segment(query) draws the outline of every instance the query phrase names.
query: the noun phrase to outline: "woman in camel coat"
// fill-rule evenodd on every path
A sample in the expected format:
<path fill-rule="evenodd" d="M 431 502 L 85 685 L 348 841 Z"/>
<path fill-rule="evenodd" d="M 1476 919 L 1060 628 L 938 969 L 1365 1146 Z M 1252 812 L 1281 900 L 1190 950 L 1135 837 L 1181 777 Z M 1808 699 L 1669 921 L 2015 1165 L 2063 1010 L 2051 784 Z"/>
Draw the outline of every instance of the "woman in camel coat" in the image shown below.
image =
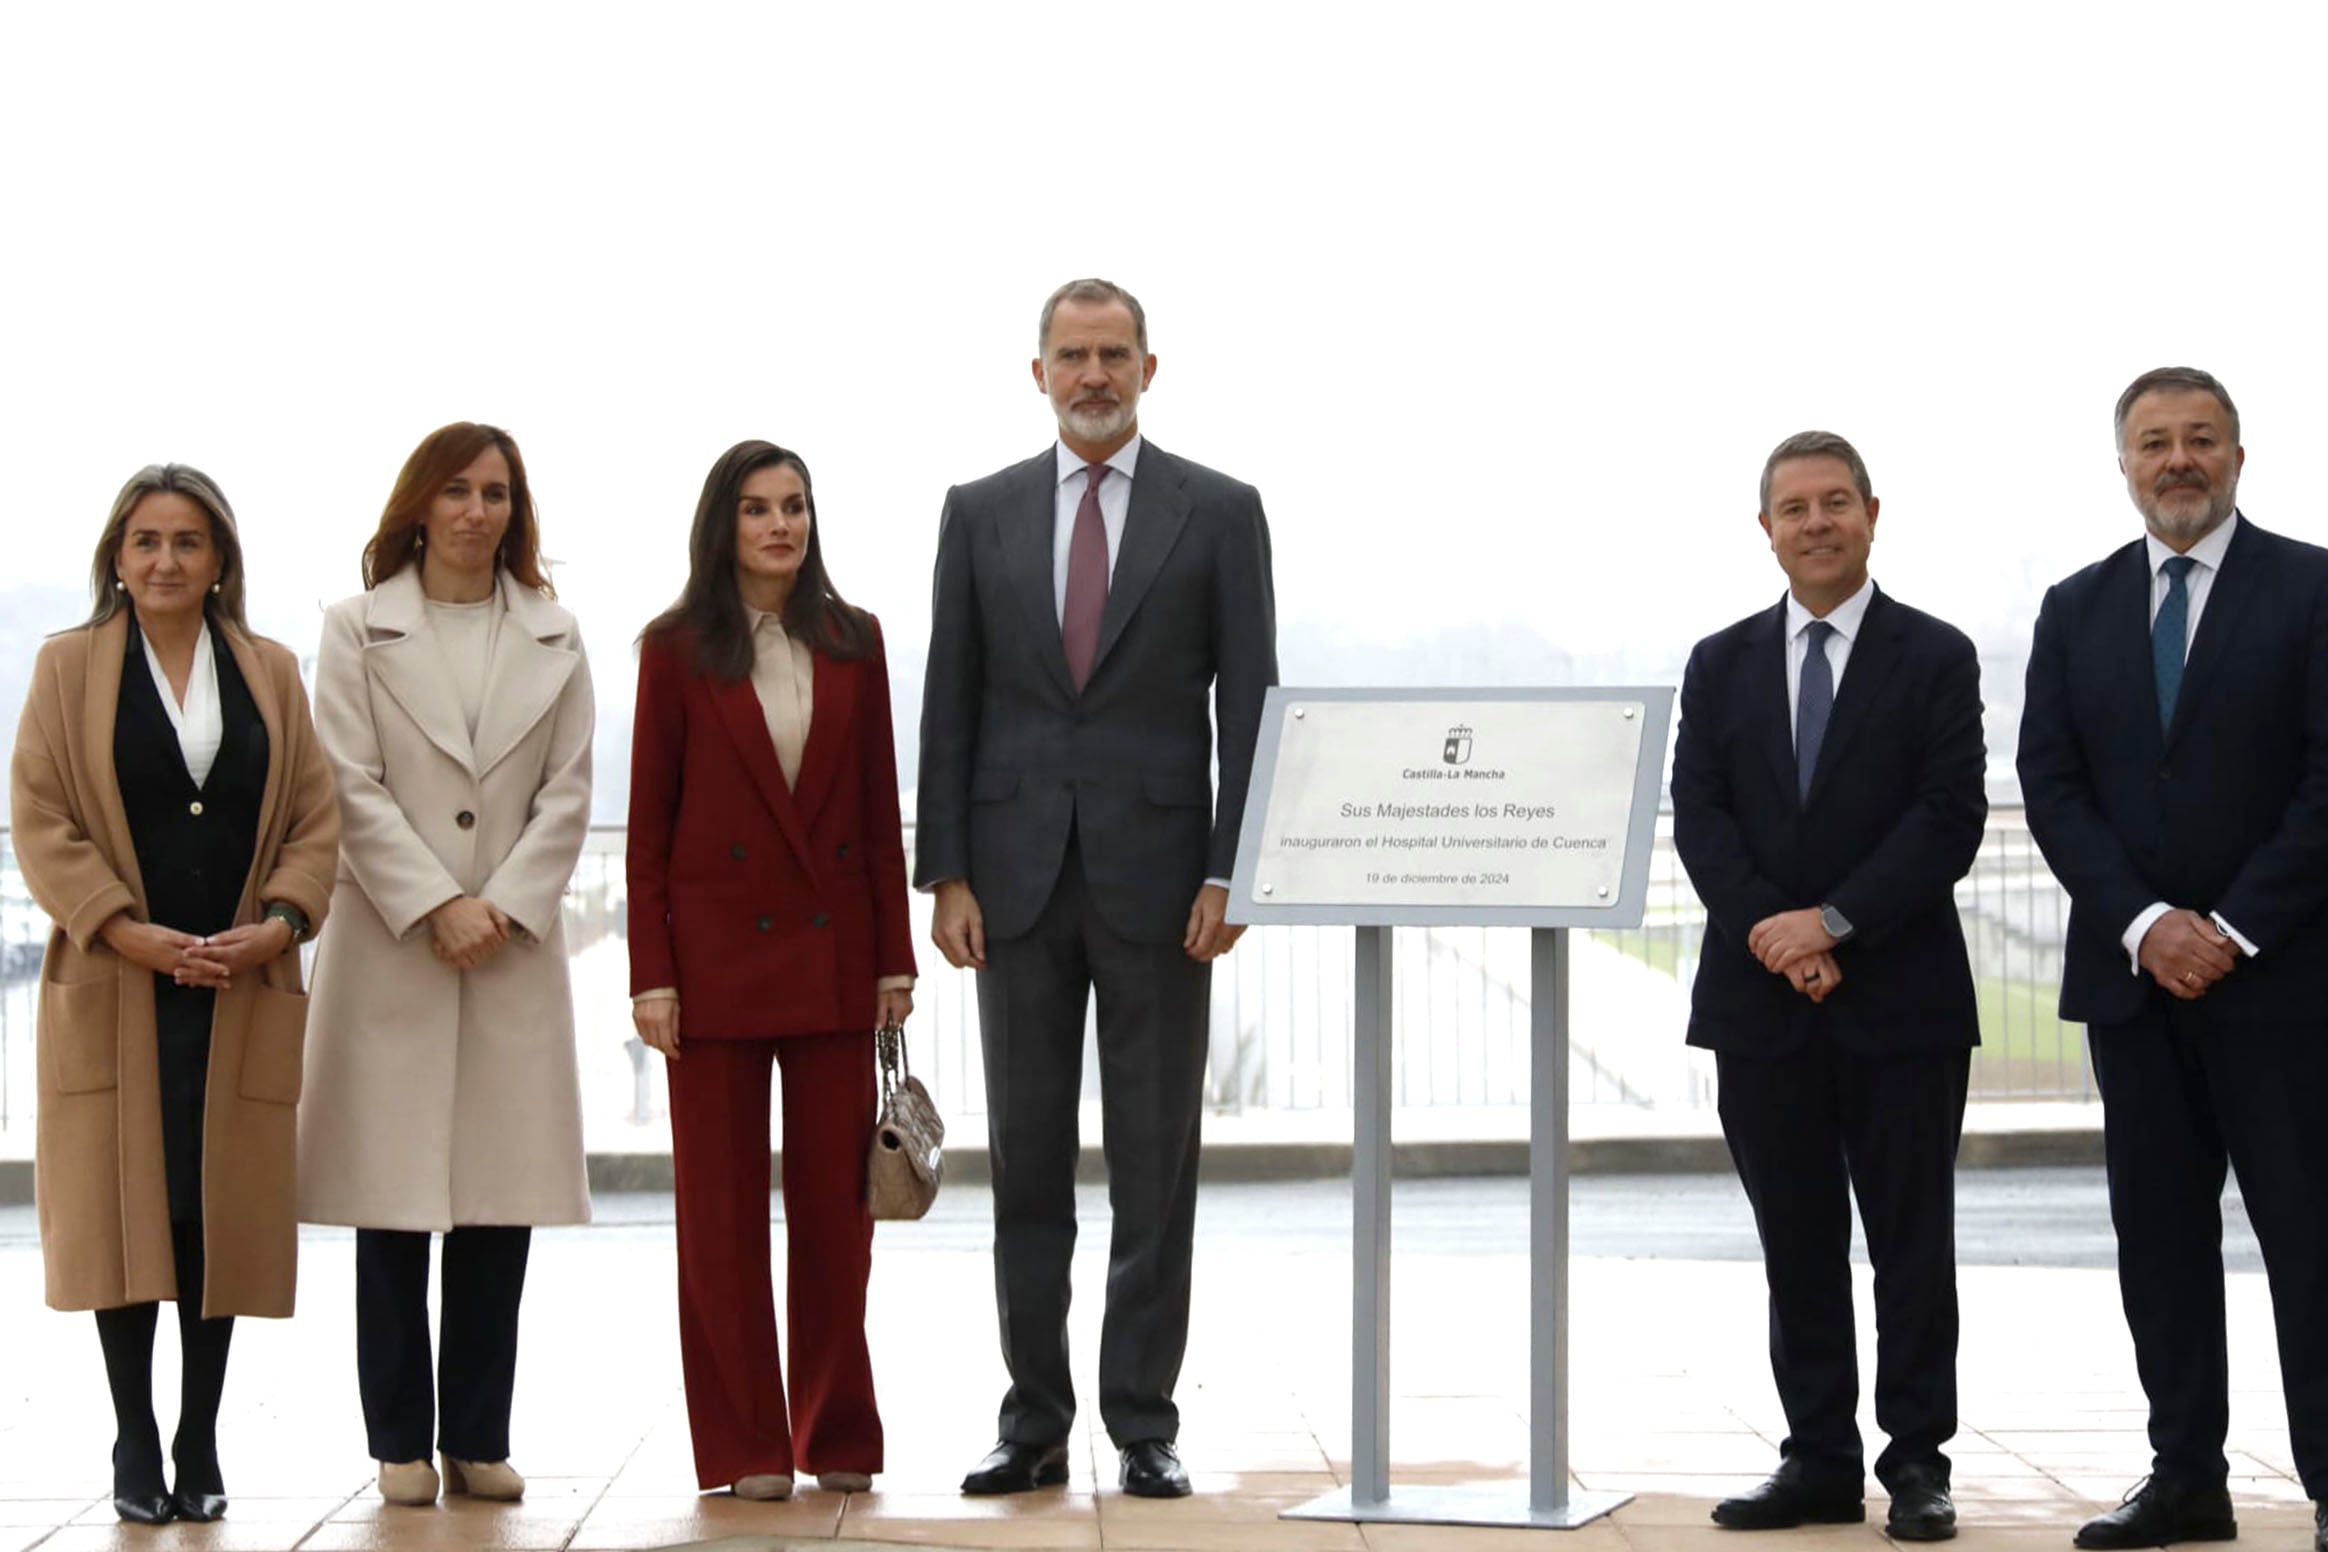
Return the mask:
<path fill-rule="evenodd" d="M 54 922 L 42 966 L 38 1026 L 36 1190 L 49 1305 L 97 1312 L 119 1429 L 114 1455 L 116 1508 L 127 1520 L 214 1519 L 226 1508 L 213 1431 L 234 1316 L 289 1317 L 295 1292 L 294 1135 L 306 1010 L 295 943 L 322 922 L 330 899 L 339 826 L 330 771 L 317 744 L 294 655 L 243 624 L 241 556 L 225 497 L 195 469 L 152 465 L 125 485 L 96 553 L 94 619 L 43 643 L 18 733 L 10 780 L 14 847 L 29 890 Z M 150 1392 L 156 1303 L 178 1301 L 186 1395 L 175 1445 L 177 1489 L 165 1491 Z"/>
<path fill-rule="evenodd" d="M 316 723 L 336 773 L 346 825 L 336 915 L 317 952 L 309 1081 L 300 1112 L 300 1217 L 357 1228 L 358 1366 L 368 1437 L 384 1498 L 401 1504 L 434 1501 L 441 1485 L 431 1448 L 443 1455 L 445 1491 L 514 1499 L 524 1483 L 507 1461 L 519 1313 L 531 1227 L 589 1220 L 563 897 L 588 829 L 594 698 L 577 622 L 549 596 L 523 463 L 506 431 L 462 421 L 430 434 L 407 460 L 364 558 L 367 589 L 327 611 L 317 671 Z M 432 1233 L 442 1234 L 440 1371 L 432 1377 L 427 1289 Z"/>

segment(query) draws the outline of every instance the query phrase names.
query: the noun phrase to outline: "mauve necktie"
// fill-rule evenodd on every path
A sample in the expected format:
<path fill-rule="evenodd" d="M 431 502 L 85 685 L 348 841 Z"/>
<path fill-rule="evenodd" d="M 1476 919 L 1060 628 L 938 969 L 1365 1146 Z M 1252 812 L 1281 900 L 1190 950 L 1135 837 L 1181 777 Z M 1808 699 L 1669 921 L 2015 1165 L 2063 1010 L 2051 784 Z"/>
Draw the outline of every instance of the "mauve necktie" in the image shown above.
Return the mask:
<path fill-rule="evenodd" d="M 1099 502 L 1099 489 L 1109 468 L 1104 462 L 1087 468 L 1087 485 L 1079 503 L 1071 533 L 1062 624 L 1063 642 L 1072 680 L 1078 691 L 1085 687 L 1091 672 L 1109 585 L 1106 533 Z"/>
<path fill-rule="evenodd" d="M 1832 666 L 1826 652 L 1826 642 L 1836 629 L 1824 620 L 1811 621 L 1805 630 L 1806 650 L 1800 674 L 1796 710 L 1796 749 L 1798 769 L 1798 801 L 1806 803 L 1831 715 L 1834 693 Z"/>
<path fill-rule="evenodd" d="M 2168 591 L 2160 606 L 2151 632 L 2154 675 L 2162 733 L 2171 728 L 2184 670 L 2188 635 L 2188 605 L 2187 576 L 2197 563 L 2191 557 L 2179 555 L 2164 561 L 2161 568 L 2168 578 Z"/>

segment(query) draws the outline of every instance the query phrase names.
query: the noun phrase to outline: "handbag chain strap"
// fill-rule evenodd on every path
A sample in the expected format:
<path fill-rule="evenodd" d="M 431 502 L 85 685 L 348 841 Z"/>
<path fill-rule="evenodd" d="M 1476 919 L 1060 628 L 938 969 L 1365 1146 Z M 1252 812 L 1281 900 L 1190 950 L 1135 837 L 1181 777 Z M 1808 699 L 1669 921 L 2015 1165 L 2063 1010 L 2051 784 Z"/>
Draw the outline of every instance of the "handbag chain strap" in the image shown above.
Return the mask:
<path fill-rule="evenodd" d="M 910 1071 L 902 1029 L 898 1023 L 893 1021 L 882 1024 L 876 1031 L 876 1045 L 880 1074 L 880 1091 L 884 1102 L 899 1089 Z"/>

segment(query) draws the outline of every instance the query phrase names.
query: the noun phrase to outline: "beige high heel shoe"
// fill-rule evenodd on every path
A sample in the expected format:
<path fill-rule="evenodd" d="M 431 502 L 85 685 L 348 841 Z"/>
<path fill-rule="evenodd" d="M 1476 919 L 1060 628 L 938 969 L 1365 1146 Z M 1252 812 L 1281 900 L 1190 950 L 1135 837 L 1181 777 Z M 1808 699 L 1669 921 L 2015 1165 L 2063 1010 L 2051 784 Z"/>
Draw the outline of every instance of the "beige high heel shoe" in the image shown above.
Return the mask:
<path fill-rule="evenodd" d="M 872 1483 L 871 1474 L 847 1471 L 818 1472 L 817 1482 L 820 1489 L 828 1492 L 845 1493 L 862 1493 L 870 1490 Z"/>
<path fill-rule="evenodd" d="M 463 1461 L 440 1453 L 447 1495 L 462 1494 L 489 1501 L 515 1501 L 522 1498 L 525 1488 L 524 1478 L 506 1461 L 478 1462 Z"/>
<path fill-rule="evenodd" d="M 731 1491 L 736 1498 L 760 1501 L 777 1501 L 790 1499 L 795 1482 L 791 1475 L 779 1473 L 756 1473 L 740 1477 L 732 1484 Z"/>
<path fill-rule="evenodd" d="M 426 1459 L 378 1463 L 378 1492 L 386 1503 L 414 1506 L 435 1504 L 439 1493 L 439 1475 Z"/>

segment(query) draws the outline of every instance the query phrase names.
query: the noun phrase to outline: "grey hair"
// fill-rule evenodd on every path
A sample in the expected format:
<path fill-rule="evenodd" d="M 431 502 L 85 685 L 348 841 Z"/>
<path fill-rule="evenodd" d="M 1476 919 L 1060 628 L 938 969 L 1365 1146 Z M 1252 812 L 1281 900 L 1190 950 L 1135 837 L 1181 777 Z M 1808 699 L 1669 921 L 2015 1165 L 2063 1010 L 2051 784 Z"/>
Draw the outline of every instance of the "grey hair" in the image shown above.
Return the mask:
<path fill-rule="evenodd" d="M 132 513 L 145 498 L 156 493 L 177 493 L 194 502 L 209 518 L 212 542 L 221 557 L 217 592 L 204 598 L 208 614 L 246 633 L 249 629 L 244 613 L 244 576 L 239 535 L 232 508 L 216 482 L 199 470 L 180 463 L 145 465 L 120 488 L 96 547 L 91 570 L 93 606 L 88 625 L 96 626 L 110 619 L 121 607 L 124 595 L 115 589 L 117 557 Z"/>
<path fill-rule="evenodd" d="M 1870 477 L 1864 461 L 1852 444 L 1839 435 L 1827 431 L 1812 430 L 1797 433 L 1783 440 L 1767 457 L 1761 476 L 1759 491 L 1760 511 L 1767 513 L 1773 473 L 1782 462 L 1827 456 L 1840 460 L 1850 471 L 1863 503 L 1874 501 Z"/>
<path fill-rule="evenodd" d="M 1148 346 L 1144 309 L 1133 293 L 1114 283 L 1100 278 L 1082 278 L 1067 282 L 1052 292 L 1041 309 L 1038 333 L 1038 355 L 1047 351 L 1048 335 L 1056 310 L 1062 302 L 1070 301 L 1101 305 L 1118 302 L 1128 309 L 1135 325 L 1138 348 L 1145 356 Z"/>
<path fill-rule="evenodd" d="M 2158 391 L 2201 391 L 2212 395 L 2222 407 L 2227 417 L 2231 443 L 2235 447 L 2240 445 L 2240 416 L 2231 397 L 2218 379 L 2204 370 L 2188 367 L 2163 367 L 2150 370 L 2135 379 L 2118 398 L 2114 413 L 2114 432 L 2117 446 L 2122 451 L 2127 420 L 2134 404 L 2145 395 Z"/>

